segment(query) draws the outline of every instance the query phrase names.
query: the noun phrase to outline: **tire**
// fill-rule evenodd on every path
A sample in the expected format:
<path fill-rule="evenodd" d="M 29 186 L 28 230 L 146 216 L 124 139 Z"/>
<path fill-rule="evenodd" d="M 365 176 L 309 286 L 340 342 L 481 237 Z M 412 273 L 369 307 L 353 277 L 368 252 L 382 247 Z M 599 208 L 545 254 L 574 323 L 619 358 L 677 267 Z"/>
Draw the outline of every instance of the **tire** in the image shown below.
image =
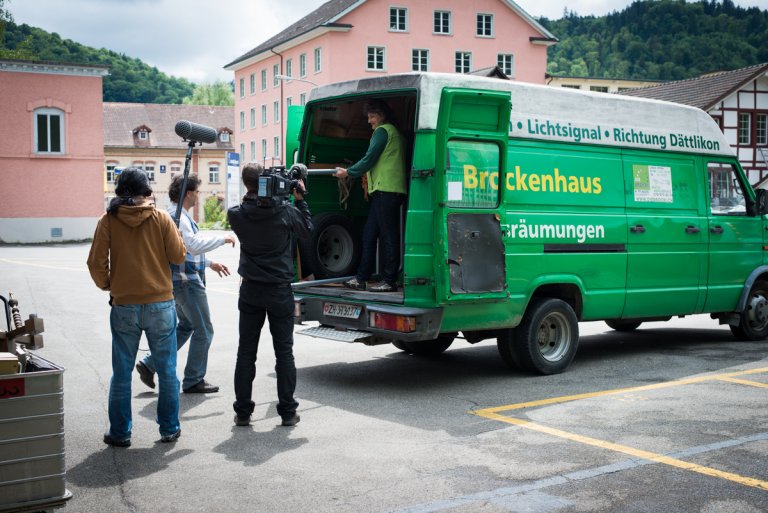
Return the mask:
<path fill-rule="evenodd" d="M 497 338 L 497 347 L 500 355 L 505 364 L 513 370 L 517 370 L 521 368 L 514 349 L 515 343 L 515 329 L 505 329 Z"/>
<path fill-rule="evenodd" d="M 447 350 L 451 345 L 456 337 L 455 333 L 440 334 L 436 339 L 431 340 L 410 342 L 400 341 L 396 341 L 397 344 L 393 343 L 397 348 L 399 344 L 402 344 L 404 348 L 403 350 L 411 354 L 422 356 L 432 356 L 440 354 Z"/>
<path fill-rule="evenodd" d="M 623 332 L 630 332 L 635 330 L 643 323 L 640 321 L 616 320 L 606 320 L 605 323 L 612 329 L 616 331 Z"/>
<path fill-rule="evenodd" d="M 563 372 L 570 364 L 575 356 L 578 347 L 579 333 L 578 320 L 571 306 L 567 303 L 559 299 L 545 298 L 538 298 L 533 300 L 524 314 L 522 322 L 515 330 L 514 340 L 512 349 L 520 366 L 524 370 L 545 375 L 549 375 Z"/>
<path fill-rule="evenodd" d="M 761 280 L 755 282 L 750 291 L 745 308 L 741 313 L 741 320 L 738 326 L 729 326 L 735 337 L 740 340 L 753 341 L 768 339 L 768 282 Z"/>
<path fill-rule="evenodd" d="M 359 262 L 361 251 L 361 243 L 355 233 L 351 220 L 343 215 L 332 213 L 322 213 L 313 218 L 314 231 L 309 239 L 299 241 L 299 246 L 302 258 L 303 274 L 307 275 L 313 273 L 316 279 L 325 279 L 349 276 L 355 274 Z"/>

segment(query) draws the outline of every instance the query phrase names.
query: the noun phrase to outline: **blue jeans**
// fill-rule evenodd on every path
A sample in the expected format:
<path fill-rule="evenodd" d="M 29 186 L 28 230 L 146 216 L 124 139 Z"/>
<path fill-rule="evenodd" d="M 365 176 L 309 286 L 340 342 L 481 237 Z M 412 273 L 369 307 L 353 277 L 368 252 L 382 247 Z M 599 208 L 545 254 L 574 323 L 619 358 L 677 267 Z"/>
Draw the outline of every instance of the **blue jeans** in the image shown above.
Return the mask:
<path fill-rule="evenodd" d="M 382 278 L 386 283 L 395 286 L 397 281 L 400 261 L 399 249 L 400 207 L 406 195 L 391 192 L 375 191 L 370 196 L 369 216 L 363 230 L 361 258 L 356 275 L 358 281 L 364 282 L 370 278 L 375 269 L 377 241 L 379 239 L 382 249 Z"/>
<path fill-rule="evenodd" d="M 108 407 L 110 426 L 109 434 L 116 439 L 130 438 L 132 427 L 131 396 L 131 379 L 141 336 L 143 332 L 154 355 L 159 379 L 159 391 L 156 420 L 159 425 L 160 434 L 164 436 L 172 434 L 179 430 L 179 383 L 176 373 L 176 313 L 173 300 L 155 303 L 124 305 L 113 305 L 110 314 L 110 322 L 112 334 L 112 364 L 113 374 L 110 384 Z"/>
<path fill-rule="evenodd" d="M 247 417 L 253 412 L 255 404 L 252 398 L 252 387 L 256 369 L 255 365 L 261 330 L 267 317 L 276 359 L 275 373 L 276 371 L 278 400 L 277 411 L 282 418 L 289 417 L 297 410 L 298 403 L 294 398 L 296 383 L 296 371 L 293 353 L 294 299 L 290 284 L 261 284 L 242 280 L 238 305 L 240 313 L 239 326 L 239 343 L 235 368 L 234 383 L 236 399 L 233 405 L 234 410 L 238 416 Z"/>
<path fill-rule="evenodd" d="M 189 339 L 189 351 L 182 384 L 182 389 L 186 390 L 203 381 L 207 370 L 208 352 L 214 335 L 205 287 L 200 281 L 185 281 L 183 282 L 174 282 L 173 286 L 178 322 L 176 333 L 176 344 L 177 350 L 181 349 Z M 144 358 L 143 362 L 152 372 L 156 371 L 151 349 Z"/>

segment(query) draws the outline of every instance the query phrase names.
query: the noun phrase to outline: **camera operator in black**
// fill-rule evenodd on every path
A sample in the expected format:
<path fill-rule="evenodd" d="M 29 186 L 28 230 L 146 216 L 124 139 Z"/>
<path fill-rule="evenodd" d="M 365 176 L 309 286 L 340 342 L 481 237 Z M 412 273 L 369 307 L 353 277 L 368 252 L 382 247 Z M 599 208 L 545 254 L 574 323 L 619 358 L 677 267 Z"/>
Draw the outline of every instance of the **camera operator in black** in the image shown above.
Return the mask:
<path fill-rule="evenodd" d="M 238 273 L 242 277 L 238 305 L 240 313 L 239 326 L 239 343 L 234 378 L 236 400 L 233 405 L 235 412 L 235 425 L 248 426 L 255 404 L 251 397 L 260 332 L 267 317 L 275 351 L 278 400 L 277 410 L 282 419 L 282 426 L 294 426 L 300 418 L 296 411 L 298 403 L 294 398 L 296 371 L 293 354 L 294 300 L 291 285 L 294 277 L 293 246 L 297 237 L 307 238 L 313 228 L 309 208 L 303 198 L 304 187 L 302 180 L 297 183 L 301 186 L 292 192 L 296 201 L 293 205 L 284 198 L 266 200 L 258 197 L 259 177 L 265 170 L 260 164 L 250 163 L 242 170 L 242 179 L 247 191 L 240 205 L 228 209 L 228 221 L 241 243 Z"/>

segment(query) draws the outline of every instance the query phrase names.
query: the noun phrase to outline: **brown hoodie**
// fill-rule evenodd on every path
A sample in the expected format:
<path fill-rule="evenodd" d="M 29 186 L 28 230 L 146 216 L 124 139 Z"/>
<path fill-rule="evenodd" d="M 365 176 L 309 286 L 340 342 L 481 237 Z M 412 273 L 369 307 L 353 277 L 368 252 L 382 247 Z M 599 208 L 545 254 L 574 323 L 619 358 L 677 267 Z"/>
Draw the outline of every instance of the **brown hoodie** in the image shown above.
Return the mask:
<path fill-rule="evenodd" d="M 116 216 L 106 213 L 102 216 L 97 225 L 87 263 L 92 279 L 99 288 L 110 291 L 114 304 L 147 304 L 173 299 L 170 263 L 181 264 L 185 261 L 186 250 L 181 235 L 170 216 L 166 212 L 157 210 L 152 206 L 119 206 Z"/>

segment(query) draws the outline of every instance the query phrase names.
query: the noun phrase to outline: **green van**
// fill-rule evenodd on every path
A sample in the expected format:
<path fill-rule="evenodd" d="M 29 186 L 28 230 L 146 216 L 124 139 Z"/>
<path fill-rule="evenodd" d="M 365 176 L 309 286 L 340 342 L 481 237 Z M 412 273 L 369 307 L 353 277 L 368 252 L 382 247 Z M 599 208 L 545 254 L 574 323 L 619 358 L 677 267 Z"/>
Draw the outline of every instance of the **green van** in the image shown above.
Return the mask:
<path fill-rule="evenodd" d="M 768 338 L 768 280 L 765 191 L 754 192 L 718 125 L 703 111 L 678 104 L 457 74 L 409 73 L 332 84 L 315 89 L 306 107 L 292 108 L 287 153 L 309 168 L 307 198 L 314 215 L 315 233 L 299 247 L 303 281 L 295 282 L 296 322 L 318 321 L 302 334 L 370 345 L 389 343 L 414 355 L 444 352 L 459 334 L 469 343 L 495 338 L 502 358 L 510 366 L 545 375 L 565 371 L 577 352 L 580 321 L 604 320 L 613 330 L 632 331 L 645 321 L 667 320 L 674 316 L 707 313 L 730 327 L 737 338 L 753 340 Z M 377 293 L 346 289 L 341 283 L 355 274 L 360 252 L 360 236 L 368 211 L 360 179 L 342 183 L 331 174 L 336 166 L 347 167 L 365 154 L 371 135 L 362 107 L 369 98 L 384 100 L 396 114 L 395 122 L 407 142 L 408 195 L 401 215 L 401 286 L 397 292 Z"/>

